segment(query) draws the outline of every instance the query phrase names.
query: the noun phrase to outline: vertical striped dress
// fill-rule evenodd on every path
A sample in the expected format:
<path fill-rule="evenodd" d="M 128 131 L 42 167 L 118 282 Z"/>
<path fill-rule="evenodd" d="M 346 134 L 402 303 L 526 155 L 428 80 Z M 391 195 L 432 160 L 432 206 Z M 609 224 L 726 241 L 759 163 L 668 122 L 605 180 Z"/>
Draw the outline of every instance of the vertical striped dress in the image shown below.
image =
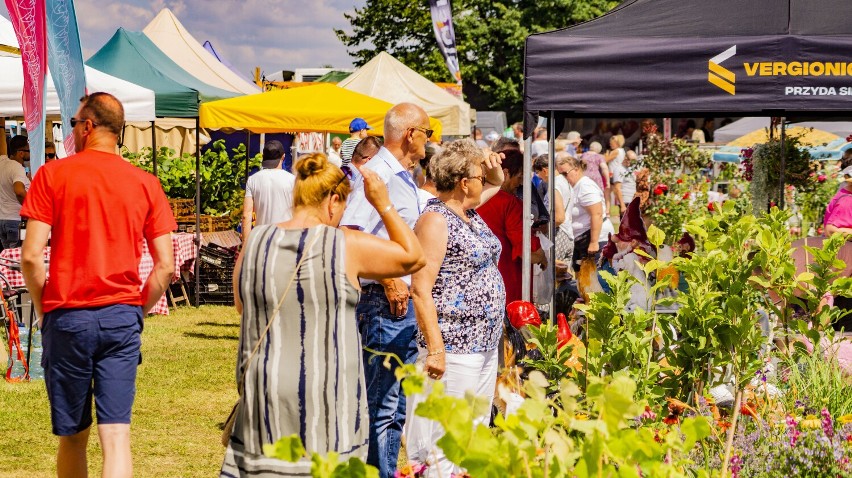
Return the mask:
<path fill-rule="evenodd" d="M 244 304 L 236 369 L 237 380 L 247 366 L 243 398 L 221 470 L 222 477 L 262 476 L 310 476 L 310 461 L 306 459 L 294 464 L 262 456 L 264 444 L 274 444 L 280 437 L 299 436 L 309 454 L 315 452 L 324 455 L 332 451 L 339 453 L 342 462 L 352 456 L 366 458 L 369 427 L 361 347 L 355 313 L 359 293 L 347 278 L 345 268 L 345 239 L 342 231 L 326 226 L 285 230 L 273 224 L 254 228 L 246 245 L 239 281 L 239 292 Z M 246 363 L 303 255 L 305 259 L 269 333 L 250 363 Z"/>

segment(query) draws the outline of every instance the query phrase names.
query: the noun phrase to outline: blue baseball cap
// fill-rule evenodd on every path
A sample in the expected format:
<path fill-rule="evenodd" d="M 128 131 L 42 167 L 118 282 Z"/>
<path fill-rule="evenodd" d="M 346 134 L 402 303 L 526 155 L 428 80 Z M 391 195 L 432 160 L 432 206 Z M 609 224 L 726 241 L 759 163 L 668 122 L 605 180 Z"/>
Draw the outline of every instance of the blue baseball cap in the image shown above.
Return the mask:
<path fill-rule="evenodd" d="M 368 130 L 372 129 L 368 124 L 363 118 L 356 118 L 351 121 L 349 128 L 349 132 L 355 132 L 363 130 Z"/>

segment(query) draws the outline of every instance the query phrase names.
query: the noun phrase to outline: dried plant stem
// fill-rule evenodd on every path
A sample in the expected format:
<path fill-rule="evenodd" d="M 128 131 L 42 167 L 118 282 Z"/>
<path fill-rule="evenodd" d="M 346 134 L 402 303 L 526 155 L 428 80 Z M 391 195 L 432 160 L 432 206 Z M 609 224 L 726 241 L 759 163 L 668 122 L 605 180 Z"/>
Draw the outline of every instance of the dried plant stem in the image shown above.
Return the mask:
<path fill-rule="evenodd" d="M 726 478 L 728 475 L 728 467 L 731 456 L 733 441 L 738 419 L 739 417 L 742 398 L 742 391 L 738 389 L 736 393 L 735 400 L 732 422 L 729 429 L 725 447 L 725 451 L 720 478 Z"/>

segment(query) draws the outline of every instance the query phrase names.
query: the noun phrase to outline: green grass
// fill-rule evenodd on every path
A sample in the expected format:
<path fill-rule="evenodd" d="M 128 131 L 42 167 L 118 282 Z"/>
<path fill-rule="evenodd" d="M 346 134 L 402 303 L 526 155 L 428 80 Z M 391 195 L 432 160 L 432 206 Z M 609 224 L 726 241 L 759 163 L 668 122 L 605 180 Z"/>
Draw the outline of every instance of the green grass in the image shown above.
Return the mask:
<path fill-rule="evenodd" d="M 220 443 L 221 426 L 237 397 L 234 370 L 240 318 L 232 307 L 205 306 L 198 309 L 185 307 L 172 310 L 172 315 L 147 317 L 143 334 L 143 361 L 140 365 L 131 431 L 135 477 L 208 477 L 217 475 L 224 451 Z M 14 384 L 0 382 L 0 477 L 42 477 L 55 476 L 55 457 L 57 438 L 51 434 L 49 407 L 43 381 Z M 93 425 L 89 446 L 89 471 L 91 476 L 99 476 L 103 466 L 96 430 Z"/>

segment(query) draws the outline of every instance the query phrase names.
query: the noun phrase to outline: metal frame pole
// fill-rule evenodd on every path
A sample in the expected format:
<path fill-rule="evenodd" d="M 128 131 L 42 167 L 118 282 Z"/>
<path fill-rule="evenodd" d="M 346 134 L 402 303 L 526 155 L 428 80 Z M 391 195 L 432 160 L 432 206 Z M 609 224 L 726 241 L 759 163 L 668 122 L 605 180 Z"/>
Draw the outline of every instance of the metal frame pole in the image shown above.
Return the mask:
<path fill-rule="evenodd" d="M 195 284 L 195 306 L 200 307 L 200 261 L 199 259 L 201 243 L 200 221 L 201 201 L 201 176 L 200 163 L 201 159 L 200 154 L 200 118 L 196 116 L 196 122 L 195 126 L 196 130 L 196 185 L 195 204 L 196 208 L 195 219 L 195 229 L 196 259 L 194 262 Z"/>
<path fill-rule="evenodd" d="M 549 253 L 548 259 L 550 267 L 549 281 L 554 292 L 556 287 L 555 263 L 556 257 L 556 242 L 555 211 L 555 203 L 554 199 L 555 195 L 555 146 L 556 130 L 555 113 L 551 110 L 549 118 L 548 130 L 549 146 L 548 184 L 549 208 L 548 236 L 552 244 Z M 555 304 L 555 294 L 551 294 L 549 302 L 549 309 L 550 319 L 552 323 L 556 323 Z"/>
<path fill-rule="evenodd" d="M 155 121 L 151 121 L 151 125 L 152 133 L 151 137 L 152 139 L 152 156 L 153 172 L 154 176 L 158 176 L 157 150 L 156 133 L 155 125 Z"/>
<path fill-rule="evenodd" d="M 784 209 L 785 197 L 785 179 L 786 157 L 786 152 L 785 135 L 786 131 L 785 118 L 781 116 L 780 121 L 780 158 L 779 197 L 780 195 L 778 205 L 779 209 Z"/>
<path fill-rule="evenodd" d="M 522 266 L 522 300 L 527 301 L 531 301 L 531 239 L 532 235 L 531 230 L 532 226 L 531 207 L 532 194 L 531 187 L 531 174 L 532 170 L 531 157 L 531 152 L 532 136 L 525 138 L 522 188 L 523 194 L 523 243 Z"/>

